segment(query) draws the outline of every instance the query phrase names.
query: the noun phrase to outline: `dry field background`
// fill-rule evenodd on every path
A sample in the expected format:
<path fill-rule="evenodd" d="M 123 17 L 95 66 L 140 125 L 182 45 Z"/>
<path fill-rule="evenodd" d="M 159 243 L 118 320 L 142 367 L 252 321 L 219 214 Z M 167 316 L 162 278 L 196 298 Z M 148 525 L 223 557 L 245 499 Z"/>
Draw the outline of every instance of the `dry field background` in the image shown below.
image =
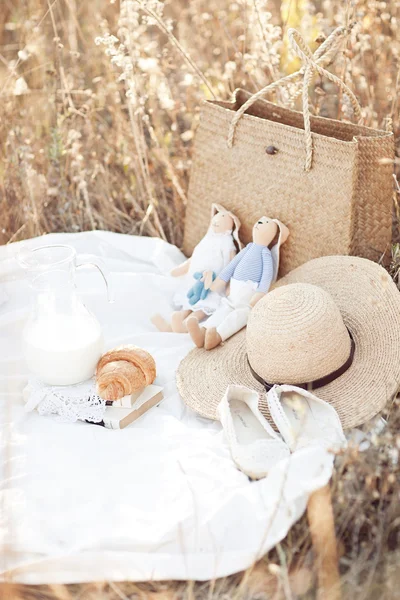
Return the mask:
<path fill-rule="evenodd" d="M 352 87 L 360 100 L 366 125 L 393 129 L 399 149 L 400 127 L 398 102 L 400 54 L 400 1 L 348 0 L 164 0 L 0 0 L 0 244 L 51 232 L 108 229 L 125 233 L 160 236 L 176 244 L 181 244 L 193 139 L 200 101 L 213 96 L 227 98 L 238 85 L 253 91 L 300 66 L 286 46 L 285 32 L 290 25 L 299 28 L 314 50 L 335 25 L 355 23 L 346 46 L 331 69 Z M 400 486 L 398 470 L 400 407 L 396 402 L 387 411 L 388 426 L 373 435 L 370 447 L 362 453 L 351 447 L 339 460 L 332 486 L 344 597 L 351 600 L 398 598 L 400 547 Z M 82 600 L 148 598 L 220 599 L 313 598 L 315 593 L 315 567 L 306 519 L 301 519 L 284 542 L 251 571 L 212 583 L 92 584 L 81 586 L 2 587 L 0 593 L 3 598 Z M 325 116 L 350 118 L 348 106 L 341 107 L 335 87 L 316 78 L 312 92 L 313 111 Z M 397 204 L 394 192 L 394 241 L 398 241 Z M 397 274 L 400 253 L 397 247 L 393 274 Z M 281 98 L 290 105 L 289 96 Z"/>

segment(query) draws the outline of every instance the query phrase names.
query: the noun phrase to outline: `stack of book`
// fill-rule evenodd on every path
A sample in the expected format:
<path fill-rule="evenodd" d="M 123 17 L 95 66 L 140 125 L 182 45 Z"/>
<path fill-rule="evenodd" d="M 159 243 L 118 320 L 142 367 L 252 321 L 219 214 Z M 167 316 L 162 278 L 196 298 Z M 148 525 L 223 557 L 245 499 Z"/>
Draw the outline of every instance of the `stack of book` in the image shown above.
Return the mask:
<path fill-rule="evenodd" d="M 102 422 L 95 423 L 110 429 L 123 429 L 135 421 L 153 407 L 160 403 L 163 398 L 163 388 L 155 385 L 150 385 L 140 390 L 115 402 L 109 401 L 106 402 L 106 409 Z"/>

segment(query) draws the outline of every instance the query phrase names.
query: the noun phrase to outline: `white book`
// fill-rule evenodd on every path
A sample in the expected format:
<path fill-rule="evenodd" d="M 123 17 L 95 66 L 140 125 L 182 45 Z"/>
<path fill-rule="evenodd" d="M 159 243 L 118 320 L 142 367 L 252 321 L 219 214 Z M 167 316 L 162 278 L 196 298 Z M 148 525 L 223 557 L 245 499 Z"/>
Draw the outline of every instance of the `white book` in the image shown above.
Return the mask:
<path fill-rule="evenodd" d="M 125 396 L 121 399 L 114 401 L 106 401 L 107 406 L 115 407 L 128 408 L 136 407 L 143 402 L 145 402 L 149 399 L 153 397 L 157 393 L 162 392 L 163 388 L 160 386 L 153 385 L 149 385 L 137 391 L 130 395 Z"/>
<path fill-rule="evenodd" d="M 105 413 L 101 425 L 107 428 L 114 429 L 120 429 L 124 428 L 136 420 L 144 414 L 151 408 L 160 403 L 163 398 L 163 388 L 155 385 L 149 385 L 142 390 L 115 402 L 107 402 Z"/>

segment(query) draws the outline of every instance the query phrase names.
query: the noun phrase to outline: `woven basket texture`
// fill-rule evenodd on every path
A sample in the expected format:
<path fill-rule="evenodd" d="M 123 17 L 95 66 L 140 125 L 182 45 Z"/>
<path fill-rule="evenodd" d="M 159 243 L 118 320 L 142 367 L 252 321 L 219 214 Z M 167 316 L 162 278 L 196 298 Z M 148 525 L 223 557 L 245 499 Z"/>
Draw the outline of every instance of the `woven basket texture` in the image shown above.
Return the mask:
<path fill-rule="evenodd" d="M 291 235 L 282 248 L 281 275 L 313 258 L 335 254 L 356 255 L 378 261 L 391 243 L 394 141 L 392 133 L 321 117 L 311 117 L 311 127 L 313 134 L 313 162 L 310 172 L 304 171 L 305 151 L 303 114 L 263 100 L 257 100 L 238 123 L 233 148 L 228 148 L 227 141 L 229 126 L 235 111 L 251 96 L 243 90 L 236 90 L 233 102 L 207 101 L 203 105 L 196 137 L 194 158 L 190 182 L 183 248 L 188 257 L 208 229 L 211 203 L 217 202 L 234 212 L 242 222 L 240 237 L 245 244 L 251 241 L 253 223 L 263 215 L 279 219 L 288 226 Z M 278 151 L 274 154 L 268 154 L 265 149 L 273 145 Z"/>

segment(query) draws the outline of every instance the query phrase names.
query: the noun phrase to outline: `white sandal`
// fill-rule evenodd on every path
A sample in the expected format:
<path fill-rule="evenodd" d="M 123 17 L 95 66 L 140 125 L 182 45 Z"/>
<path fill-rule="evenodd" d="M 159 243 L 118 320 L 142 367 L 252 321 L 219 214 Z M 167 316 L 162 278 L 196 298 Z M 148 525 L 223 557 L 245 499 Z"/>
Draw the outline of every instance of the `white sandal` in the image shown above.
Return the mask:
<path fill-rule="evenodd" d="M 292 452 L 301 448 L 317 445 L 328 450 L 337 450 L 346 445 L 346 440 L 340 420 L 336 411 L 332 406 L 311 393 L 301 388 L 289 385 L 276 385 L 267 393 L 267 403 L 272 417 L 284 440 Z"/>
<path fill-rule="evenodd" d="M 259 479 L 266 476 L 269 470 L 282 459 L 290 456 L 290 451 L 287 445 L 282 440 L 280 435 L 275 432 L 258 408 L 259 398 L 258 393 L 243 386 L 229 385 L 217 409 L 218 414 L 231 452 L 232 458 L 239 469 L 253 479 Z"/>

